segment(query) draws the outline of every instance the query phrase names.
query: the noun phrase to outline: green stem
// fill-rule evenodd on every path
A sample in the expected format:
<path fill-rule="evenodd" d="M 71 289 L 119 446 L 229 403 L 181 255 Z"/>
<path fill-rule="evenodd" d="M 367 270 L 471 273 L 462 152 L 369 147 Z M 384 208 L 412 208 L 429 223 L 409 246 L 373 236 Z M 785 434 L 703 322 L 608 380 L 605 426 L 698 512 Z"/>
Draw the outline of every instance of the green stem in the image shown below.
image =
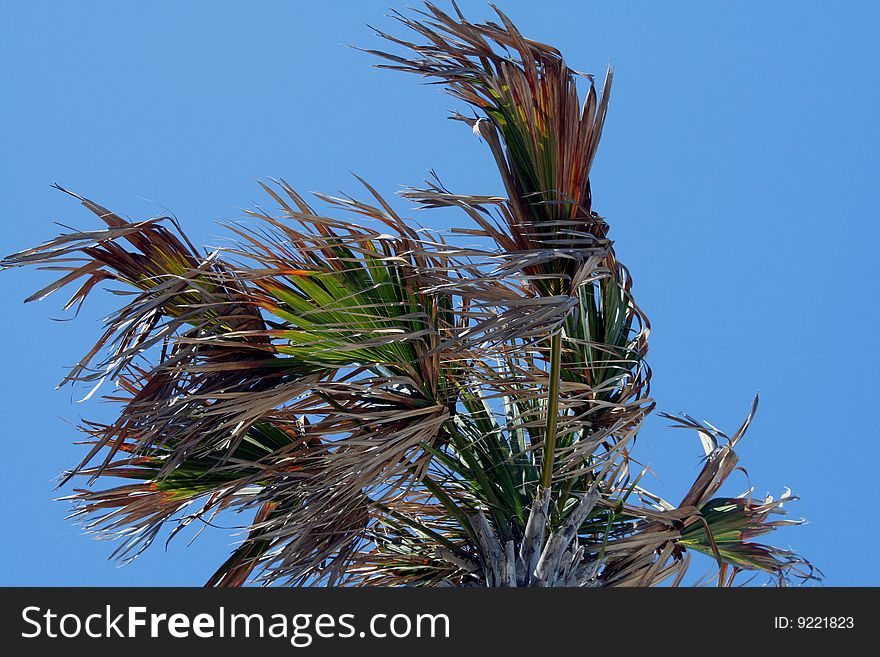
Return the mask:
<path fill-rule="evenodd" d="M 542 489 L 550 489 L 553 472 L 557 434 L 556 436 L 557 427 L 561 370 L 561 344 L 562 338 L 560 329 L 551 336 L 550 365 L 546 426 L 543 453 L 541 485 Z"/>
<path fill-rule="evenodd" d="M 422 481 L 428 489 L 438 500 L 458 521 L 462 528 L 475 543 L 477 539 L 466 515 L 443 489 L 441 486 L 427 475 L 423 475 Z"/>

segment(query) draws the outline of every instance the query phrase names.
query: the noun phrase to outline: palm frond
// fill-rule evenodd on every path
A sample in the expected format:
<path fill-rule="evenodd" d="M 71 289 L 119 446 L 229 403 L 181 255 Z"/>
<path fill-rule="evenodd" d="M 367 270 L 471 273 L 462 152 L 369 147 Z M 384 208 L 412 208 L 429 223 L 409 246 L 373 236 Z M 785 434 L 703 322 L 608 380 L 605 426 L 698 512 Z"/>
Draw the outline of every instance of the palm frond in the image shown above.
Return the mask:
<path fill-rule="evenodd" d="M 378 35 L 416 54 L 410 59 L 382 51 L 368 51 L 392 62 L 379 67 L 409 72 L 441 82 L 451 94 L 471 105 L 478 114 L 477 119 L 455 114 L 488 143 L 501 174 L 508 198 L 498 204 L 516 251 L 550 250 L 553 258 L 529 266 L 529 272 L 535 276 L 536 286 L 548 295 L 565 290 L 564 281 L 573 279 L 585 255 L 605 237 L 607 226 L 592 210 L 589 175 L 596 153 L 610 97 L 612 74 L 609 67 L 600 96 L 591 78 L 569 68 L 556 48 L 525 38 L 506 15 L 495 7 L 501 24 L 490 22 L 475 24 L 466 20 L 459 11 L 454 18 L 428 2 L 424 12 L 416 12 L 414 19 L 395 12 L 396 19 L 423 39 L 418 44 L 379 31 Z M 450 204 L 454 200 L 435 189 L 422 193 L 423 200 L 432 205 Z M 577 84 L 579 76 L 590 84 L 583 103 L 579 98 Z M 459 198 L 453 202 L 481 208 L 480 200 Z"/>

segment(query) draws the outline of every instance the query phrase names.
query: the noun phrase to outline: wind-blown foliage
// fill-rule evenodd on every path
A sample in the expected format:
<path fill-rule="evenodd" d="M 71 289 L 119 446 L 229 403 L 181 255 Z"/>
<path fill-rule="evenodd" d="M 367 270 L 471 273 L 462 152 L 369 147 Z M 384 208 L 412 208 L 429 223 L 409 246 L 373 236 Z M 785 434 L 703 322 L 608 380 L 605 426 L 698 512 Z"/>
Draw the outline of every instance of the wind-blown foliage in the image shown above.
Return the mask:
<path fill-rule="evenodd" d="M 437 180 L 403 194 L 424 208 L 457 207 L 471 223 L 446 236 L 415 228 L 363 180 L 368 201 L 317 195 L 338 219 L 317 211 L 284 180 L 263 186 L 278 210 L 253 210 L 249 223 L 229 225 L 237 245 L 204 253 L 191 245 L 171 218 L 130 222 L 74 194 L 107 228 L 66 234 L 2 260 L 3 267 L 34 265 L 63 275 L 27 300 L 40 299 L 75 282 L 78 286 L 65 308 L 81 304 L 97 283 L 117 283 L 129 301 L 107 319 L 104 332 L 64 382 L 115 385 L 110 397 L 121 409 L 113 424 L 85 423 L 90 450 L 63 480 L 84 475 L 90 486 L 73 492 L 74 516 L 98 536 L 119 539 L 116 556 L 133 559 L 170 524 L 174 532 L 224 511 L 250 514 L 245 538 L 207 584 L 234 587 L 249 582 L 298 584 L 464 586 L 640 586 L 685 583 L 693 552 L 706 554 L 717 563 L 717 583 L 728 587 L 743 570 L 769 574 L 774 582 L 815 577 L 813 567 L 792 553 L 751 540 L 793 521 L 768 519 L 794 498 L 719 497 L 719 489 L 738 464 L 734 449 L 745 434 L 758 402 L 733 436 L 686 416 L 669 418 L 698 434 L 706 453 L 703 469 L 679 505 L 670 504 L 644 489 L 631 450 L 644 420 L 654 408 L 646 359 L 650 322 L 634 301 L 632 277 L 616 257 L 605 220 L 593 210 L 589 178 L 610 101 L 611 69 L 598 92 L 593 77 L 569 69 L 557 49 L 524 37 L 500 10 L 498 22 L 473 23 L 429 5 L 411 16 L 395 15 L 415 41 L 379 32 L 398 52 L 369 51 L 383 59 L 382 67 L 411 72 L 437 83 L 473 109 L 473 116 L 454 114 L 489 146 L 507 197 L 453 194 Z M 127 481 L 96 488 L 109 477 Z"/>

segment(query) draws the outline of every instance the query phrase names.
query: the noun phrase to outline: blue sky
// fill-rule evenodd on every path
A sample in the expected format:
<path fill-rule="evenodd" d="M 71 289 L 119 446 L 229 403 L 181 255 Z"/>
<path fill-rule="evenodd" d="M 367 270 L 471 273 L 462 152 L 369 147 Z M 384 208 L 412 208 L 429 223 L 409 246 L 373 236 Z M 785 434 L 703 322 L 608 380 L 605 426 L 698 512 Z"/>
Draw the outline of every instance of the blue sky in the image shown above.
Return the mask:
<path fill-rule="evenodd" d="M 755 491 L 779 494 L 787 484 L 803 497 L 791 510 L 810 524 L 778 533 L 775 542 L 795 547 L 825 571 L 828 585 L 879 585 L 873 547 L 879 539 L 873 500 L 877 479 L 878 357 L 870 335 L 877 321 L 878 167 L 880 92 L 880 4 L 868 2 L 683 3 L 508 0 L 500 3 L 526 34 L 559 47 L 575 69 L 600 73 L 610 61 L 616 72 L 611 110 L 593 173 L 594 208 L 610 222 L 618 254 L 634 273 L 636 298 L 652 320 L 653 395 L 662 411 L 684 411 L 733 431 L 759 389 L 762 407 L 739 453 Z M 353 171 L 387 194 L 422 181 L 433 167 L 450 188 L 465 193 L 497 193 L 501 189 L 487 150 L 461 124 L 444 118 L 459 104 L 412 77 L 374 69 L 370 57 L 344 45 L 377 46 L 366 24 L 395 29 L 385 14 L 390 1 L 324 2 L 88 2 L 6 2 L 0 32 L 0 139 L 5 153 L 0 163 L 0 250 L 4 255 L 56 235 L 55 221 L 80 228 L 96 226 L 88 211 L 48 186 L 56 181 L 134 219 L 174 212 L 195 243 L 220 244 L 223 233 L 215 222 L 242 218 L 242 209 L 265 200 L 255 180 L 282 176 L 302 191 L 357 191 Z M 4 348 L 2 435 L 6 464 L 0 483 L 0 585 L 201 585 L 225 556 L 234 536 L 207 530 L 191 547 L 177 538 L 166 551 L 161 543 L 125 568 L 106 560 L 112 546 L 86 537 L 67 521 L 52 480 L 83 455 L 74 426 L 80 417 L 109 419 L 112 409 L 99 401 L 76 404 L 84 391 L 52 388 L 95 339 L 101 317 L 113 307 L 111 295 L 95 295 L 75 321 L 60 323 L 62 297 L 24 306 L 20 301 L 50 280 L 47 273 L 19 270 L 0 273 L 0 341 Z M 657 473 L 650 486 L 676 502 L 699 470 L 700 447 L 695 437 L 653 417 L 640 438 L 640 453 Z M 422 224 L 442 229 L 458 217 L 412 211 Z M 471 19 L 489 16 L 484 2 L 460 2 Z M 749 485 L 742 475 L 727 492 L 737 494 Z"/>

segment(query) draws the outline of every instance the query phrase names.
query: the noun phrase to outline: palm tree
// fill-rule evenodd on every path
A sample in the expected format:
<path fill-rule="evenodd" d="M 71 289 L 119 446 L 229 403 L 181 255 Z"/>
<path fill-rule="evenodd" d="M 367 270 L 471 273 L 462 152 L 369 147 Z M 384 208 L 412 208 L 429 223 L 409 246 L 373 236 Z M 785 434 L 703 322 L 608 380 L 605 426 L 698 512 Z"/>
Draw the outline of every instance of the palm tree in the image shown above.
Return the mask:
<path fill-rule="evenodd" d="M 85 477 L 90 487 L 74 490 L 72 515 L 91 532 L 120 539 L 114 556 L 132 560 L 169 524 L 174 532 L 224 511 L 250 515 L 247 535 L 207 584 L 494 586 L 639 586 L 686 583 L 693 552 L 715 560 L 711 580 L 728 587 L 743 570 L 768 574 L 774 582 L 816 577 L 810 564 L 792 552 L 752 542 L 754 537 L 795 521 L 770 519 L 795 497 L 718 497 L 718 490 L 737 465 L 736 447 L 753 419 L 757 397 L 744 423 L 732 435 L 685 415 L 671 418 L 676 426 L 696 431 L 706 452 L 703 469 L 679 505 L 668 503 L 644 488 L 631 448 L 655 402 L 649 397 L 648 320 L 634 301 L 630 273 L 616 258 L 605 220 L 592 209 L 589 177 L 610 98 L 611 69 L 598 91 L 593 78 L 569 69 L 557 49 L 524 37 L 500 10 L 497 22 L 473 23 L 429 5 L 411 16 L 394 14 L 416 41 L 378 33 L 408 55 L 374 51 L 388 67 L 435 80 L 473 109 L 473 116 L 454 114 L 487 144 L 501 175 L 507 197 L 455 195 L 437 179 L 403 195 L 425 208 L 458 207 L 470 224 L 443 234 L 414 227 L 364 180 L 368 201 L 316 195 L 339 219 L 318 211 L 283 180 L 262 185 L 279 211 L 253 210 L 251 223 L 230 225 L 237 246 L 208 252 L 194 248 L 171 218 L 129 222 L 88 199 L 70 193 L 107 225 L 99 230 L 69 233 L 4 259 L 3 267 L 34 265 L 64 274 L 27 300 L 41 299 L 63 287 L 80 284 L 64 308 L 79 306 L 98 283 L 113 281 L 128 294 L 128 302 L 111 316 L 96 344 L 64 379 L 97 388 L 110 380 L 120 416 L 112 424 L 84 423 L 88 453 L 62 480 Z M 124 478 L 128 483 L 93 487 L 109 478 Z M 578 79 L 589 88 L 583 103 L 578 96 Z"/>

